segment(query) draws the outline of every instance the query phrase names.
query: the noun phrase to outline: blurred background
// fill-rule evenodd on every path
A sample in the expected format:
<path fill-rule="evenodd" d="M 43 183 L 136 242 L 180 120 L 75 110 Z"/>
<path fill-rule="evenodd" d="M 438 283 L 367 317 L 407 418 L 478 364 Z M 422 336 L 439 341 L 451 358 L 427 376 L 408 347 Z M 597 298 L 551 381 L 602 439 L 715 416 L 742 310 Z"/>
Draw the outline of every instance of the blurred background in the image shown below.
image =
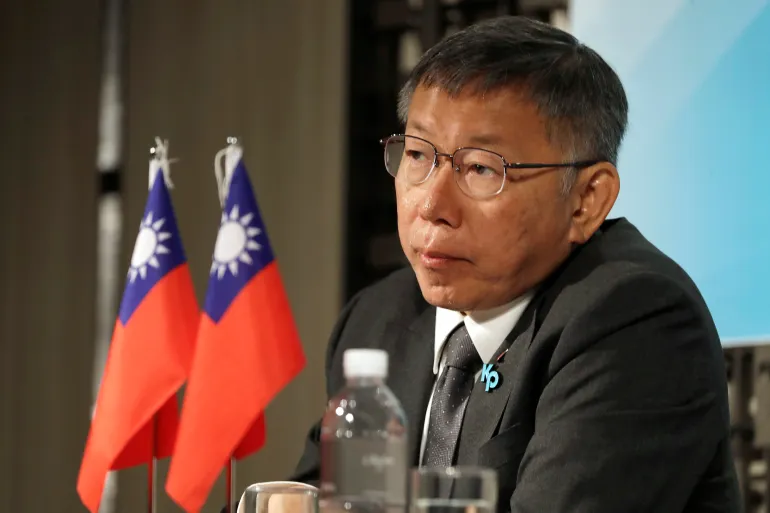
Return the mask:
<path fill-rule="evenodd" d="M 732 173 L 742 165 L 766 172 L 766 160 L 740 161 L 766 154 L 770 75 L 770 12 L 765 1 L 617 0 L 89 0 L 0 1 L 0 217 L 2 221 L 0 269 L 0 512 L 83 512 L 74 486 L 129 260 L 147 194 L 147 163 L 155 135 L 169 140 L 175 209 L 200 302 L 203 298 L 220 213 L 213 170 L 213 157 L 231 135 L 239 137 L 302 338 L 309 365 L 268 409 L 268 443 L 261 452 L 237 464 L 237 490 L 255 481 L 284 479 L 298 461 L 305 433 L 325 407 L 323 364 L 328 335 L 344 302 L 361 288 L 405 264 L 397 238 L 392 180 L 383 167 L 379 138 L 400 131 L 395 108 L 397 92 L 421 53 L 448 33 L 482 19 L 504 14 L 528 15 L 573 32 L 611 61 L 628 87 L 632 113 L 631 133 L 620 167 L 624 186 L 616 214 L 629 216 L 656 243 L 682 263 L 705 292 L 724 339 L 731 389 L 736 461 L 748 511 L 769 511 L 770 409 L 770 355 L 763 345 L 768 339 L 766 252 L 770 221 L 763 182 L 740 182 Z M 111 476 L 102 513 L 139 512 L 146 504 L 146 469 L 136 468 Z M 753 131 L 750 150 L 733 144 L 727 152 L 702 152 L 702 145 L 740 129 Z M 225 500 L 224 479 L 220 479 L 204 512 L 218 512 Z M 732 90 L 723 108 L 709 117 L 697 109 Z M 689 180 L 676 195 L 661 189 L 660 184 Z M 737 280 L 731 271 L 757 268 L 751 279 Z M 159 512 L 179 511 L 161 492 Z M 164 482 L 168 461 L 160 463 L 159 484 Z M 728 59 L 740 41 L 750 46 Z M 728 237 L 727 245 L 712 236 L 715 231 Z M 691 188 L 710 179 L 711 187 Z"/>

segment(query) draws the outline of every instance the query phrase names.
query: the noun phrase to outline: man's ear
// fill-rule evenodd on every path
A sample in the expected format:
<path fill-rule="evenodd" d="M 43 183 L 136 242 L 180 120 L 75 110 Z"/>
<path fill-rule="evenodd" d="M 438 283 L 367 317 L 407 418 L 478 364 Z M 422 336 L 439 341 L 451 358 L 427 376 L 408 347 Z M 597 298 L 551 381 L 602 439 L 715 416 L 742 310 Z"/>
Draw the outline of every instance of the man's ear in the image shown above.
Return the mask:
<path fill-rule="evenodd" d="M 616 200 L 619 193 L 620 183 L 617 168 L 609 162 L 601 162 L 592 166 L 580 170 L 569 194 L 569 200 L 572 210 L 572 226 L 570 230 L 570 242 L 574 244 L 583 244 L 591 237 L 606 219 Z"/>

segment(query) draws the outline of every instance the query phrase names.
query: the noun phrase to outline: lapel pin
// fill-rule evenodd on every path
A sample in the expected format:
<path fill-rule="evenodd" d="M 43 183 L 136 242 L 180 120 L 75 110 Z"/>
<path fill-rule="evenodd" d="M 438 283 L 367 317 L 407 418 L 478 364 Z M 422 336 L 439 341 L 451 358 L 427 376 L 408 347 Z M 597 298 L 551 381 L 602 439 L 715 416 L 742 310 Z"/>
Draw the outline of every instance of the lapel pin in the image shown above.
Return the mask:
<path fill-rule="evenodd" d="M 500 377 L 498 371 L 493 369 L 493 364 L 483 364 L 482 372 L 480 380 L 482 383 L 486 383 L 485 392 L 489 392 L 494 389 L 498 386 Z"/>

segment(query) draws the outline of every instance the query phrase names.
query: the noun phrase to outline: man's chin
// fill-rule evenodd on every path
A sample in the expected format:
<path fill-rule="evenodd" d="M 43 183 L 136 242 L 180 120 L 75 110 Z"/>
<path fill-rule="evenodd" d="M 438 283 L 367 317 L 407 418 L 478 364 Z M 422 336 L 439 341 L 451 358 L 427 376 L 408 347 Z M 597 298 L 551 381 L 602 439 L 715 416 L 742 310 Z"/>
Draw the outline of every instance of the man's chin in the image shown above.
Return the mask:
<path fill-rule="evenodd" d="M 419 285 L 423 296 L 426 301 L 433 306 L 452 310 L 461 311 L 467 310 L 471 303 L 470 299 L 461 286 L 452 280 L 440 280 L 433 276 L 426 276 L 418 270 L 416 273 Z"/>

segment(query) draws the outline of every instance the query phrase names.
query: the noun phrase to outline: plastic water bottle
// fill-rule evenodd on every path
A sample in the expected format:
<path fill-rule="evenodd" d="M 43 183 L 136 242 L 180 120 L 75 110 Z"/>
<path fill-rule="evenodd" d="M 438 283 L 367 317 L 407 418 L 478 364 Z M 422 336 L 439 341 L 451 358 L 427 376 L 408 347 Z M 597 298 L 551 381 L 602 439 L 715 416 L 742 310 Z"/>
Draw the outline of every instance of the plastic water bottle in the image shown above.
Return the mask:
<path fill-rule="evenodd" d="M 319 506 L 323 513 L 349 512 L 354 513 L 404 513 L 407 499 L 407 436 L 405 415 L 397 398 L 385 384 L 388 370 L 388 356 L 385 351 L 373 349 L 349 349 L 342 355 L 346 385 L 342 391 L 330 401 L 321 425 L 321 461 Z"/>

